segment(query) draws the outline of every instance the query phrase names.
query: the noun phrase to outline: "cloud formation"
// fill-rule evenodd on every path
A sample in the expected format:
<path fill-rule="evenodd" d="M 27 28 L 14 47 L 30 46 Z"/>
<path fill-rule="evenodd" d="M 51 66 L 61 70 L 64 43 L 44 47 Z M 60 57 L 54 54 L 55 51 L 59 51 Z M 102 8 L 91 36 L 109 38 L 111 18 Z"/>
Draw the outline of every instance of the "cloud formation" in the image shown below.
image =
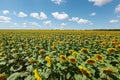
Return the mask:
<path fill-rule="evenodd" d="M 91 16 L 95 16 L 97 14 L 94 12 L 89 15 Z"/>
<path fill-rule="evenodd" d="M 9 17 L 4 16 L 0 16 L 0 22 L 6 22 L 4 23 L 10 22 L 11 18 Z"/>
<path fill-rule="evenodd" d="M 63 12 L 64 13 L 54 12 L 53 11 L 52 15 L 55 19 L 59 20 L 63 20 L 68 19 L 69 16 L 67 16 L 69 15 Z"/>
<path fill-rule="evenodd" d="M 66 26 L 68 24 L 62 23 L 61 22 L 61 26 Z"/>
<path fill-rule="evenodd" d="M 115 8 L 115 13 L 120 13 L 120 4 L 116 6 L 118 7 Z"/>
<path fill-rule="evenodd" d="M 43 12 L 40 12 L 40 14 L 35 12 L 36 13 L 31 13 L 30 16 L 37 19 L 42 20 L 43 20 L 47 19 L 47 15 Z"/>
<path fill-rule="evenodd" d="M 23 18 L 29 16 L 27 14 L 23 12 L 19 12 L 18 17 L 19 17 Z"/>
<path fill-rule="evenodd" d="M 93 2 L 95 6 L 102 6 L 112 1 L 113 0 L 88 0 L 89 2 Z"/>
<path fill-rule="evenodd" d="M 7 10 L 3 10 L 2 13 L 6 15 L 7 14 L 9 14 L 9 11 Z"/>
<path fill-rule="evenodd" d="M 89 20 L 81 18 L 75 17 L 71 17 L 73 18 L 69 19 L 69 21 L 77 22 L 79 24 L 88 24 L 92 25 L 93 23 Z"/>
<path fill-rule="evenodd" d="M 51 0 L 52 2 L 59 5 L 66 0 Z"/>
<path fill-rule="evenodd" d="M 109 23 L 115 23 L 119 22 L 119 20 L 110 20 Z"/>

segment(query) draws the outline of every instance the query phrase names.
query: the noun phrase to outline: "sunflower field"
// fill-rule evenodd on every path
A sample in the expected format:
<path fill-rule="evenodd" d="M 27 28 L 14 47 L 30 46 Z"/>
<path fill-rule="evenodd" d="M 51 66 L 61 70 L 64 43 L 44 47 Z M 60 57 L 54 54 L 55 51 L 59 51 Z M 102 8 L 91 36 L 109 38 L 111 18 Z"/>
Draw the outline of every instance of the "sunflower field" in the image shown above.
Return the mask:
<path fill-rule="evenodd" d="M 120 31 L 89 31 L 69 30 L 1 30 L 0 33 L 0 80 L 120 80 Z"/>

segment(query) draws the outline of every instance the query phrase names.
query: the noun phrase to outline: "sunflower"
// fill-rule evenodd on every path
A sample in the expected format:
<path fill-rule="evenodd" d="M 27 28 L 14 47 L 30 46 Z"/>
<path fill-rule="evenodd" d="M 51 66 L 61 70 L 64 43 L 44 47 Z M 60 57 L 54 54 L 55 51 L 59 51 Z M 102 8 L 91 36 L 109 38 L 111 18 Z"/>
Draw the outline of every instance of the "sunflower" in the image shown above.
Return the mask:
<path fill-rule="evenodd" d="M 46 56 L 45 59 L 45 61 L 50 61 L 51 60 L 50 56 Z"/>
<path fill-rule="evenodd" d="M 69 50 L 68 53 L 71 54 L 75 51 L 73 50 Z"/>
<path fill-rule="evenodd" d="M 43 55 L 47 52 L 43 49 L 42 49 L 38 52 L 42 55 Z"/>
<path fill-rule="evenodd" d="M 115 46 L 117 50 L 120 50 L 120 45 L 117 45 Z"/>
<path fill-rule="evenodd" d="M 104 58 L 102 58 L 104 57 L 99 54 L 95 54 L 96 59 L 100 61 L 103 61 Z"/>
<path fill-rule="evenodd" d="M 96 62 L 96 60 L 91 58 L 90 58 L 85 61 L 90 64 L 95 64 Z"/>
<path fill-rule="evenodd" d="M 51 67 L 51 61 L 47 61 L 47 66 L 50 67 Z"/>
<path fill-rule="evenodd" d="M 88 69 L 82 66 L 78 66 L 79 70 L 84 74 L 89 77 L 92 77 L 91 72 L 90 74 L 90 70 L 89 72 Z"/>
<path fill-rule="evenodd" d="M 0 80 L 6 80 L 7 77 L 6 74 L 0 74 Z"/>
<path fill-rule="evenodd" d="M 51 61 L 49 60 L 51 60 L 50 56 L 46 56 L 45 59 L 46 62 L 47 60 L 47 66 L 50 67 L 51 65 Z"/>
<path fill-rule="evenodd" d="M 37 61 L 32 59 L 29 59 L 28 62 L 32 64 L 37 63 Z"/>
<path fill-rule="evenodd" d="M 111 45 L 114 46 L 117 44 L 116 41 L 111 41 Z"/>
<path fill-rule="evenodd" d="M 60 55 L 60 59 L 62 62 L 66 62 L 66 56 L 64 55 Z"/>
<path fill-rule="evenodd" d="M 76 62 L 76 58 L 73 56 L 69 56 L 68 59 L 69 62 L 75 64 Z"/>
<path fill-rule="evenodd" d="M 117 50 L 114 48 L 108 48 L 107 51 L 109 53 L 115 52 Z"/>
<path fill-rule="evenodd" d="M 54 44 L 51 48 L 54 50 L 57 50 L 57 48 Z"/>
<path fill-rule="evenodd" d="M 114 70 L 110 68 L 105 67 L 103 68 L 102 69 L 103 73 L 115 73 L 115 71 Z"/>
<path fill-rule="evenodd" d="M 106 43 L 105 41 L 100 44 L 104 47 L 107 45 L 107 41 Z"/>
<path fill-rule="evenodd" d="M 34 69 L 33 73 L 34 71 L 34 76 L 36 80 L 42 80 L 42 78 L 40 77 L 38 72 L 37 69 Z"/>
<path fill-rule="evenodd" d="M 86 53 L 88 53 L 89 52 L 87 48 L 83 48 L 82 47 L 81 52 Z"/>
<path fill-rule="evenodd" d="M 34 48 L 36 49 L 40 49 L 40 46 L 35 46 Z"/>

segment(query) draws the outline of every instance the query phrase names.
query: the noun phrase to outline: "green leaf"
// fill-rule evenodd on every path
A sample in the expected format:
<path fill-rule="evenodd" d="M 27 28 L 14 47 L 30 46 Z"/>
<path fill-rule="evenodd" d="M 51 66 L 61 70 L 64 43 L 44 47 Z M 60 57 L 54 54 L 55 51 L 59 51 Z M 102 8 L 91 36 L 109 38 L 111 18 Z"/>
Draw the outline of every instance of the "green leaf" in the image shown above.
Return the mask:
<path fill-rule="evenodd" d="M 33 71 L 33 67 L 34 66 L 31 65 L 27 66 L 27 71 L 33 72 L 31 71 Z"/>
<path fill-rule="evenodd" d="M 71 75 L 70 73 L 67 73 L 66 77 L 68 78 L 66 79 L 69 79 Z"/>
<path fill-rule="evenodd" d="M 82 75 L 78 74 L 75 74 L 74 76 L 75 80 L 81 80 L 82 79 Z"/>
<path fill-rule="evenodd" d="M 15 72 L 21 70 L 23 66 L 21 65 L 17 66 L 19 65 L 14 65 L 16 66 L 11 66 L 10 71 L 14 71 Z"/>
<path fill-rule="evenodd" d="M 21 74 L 17 72 L 15 73 L 14 73 L 7 78 L 7 80 L 17 80 L 17 79 L 20 75 Z"/>
<path fill-rule="evenodd" d="M 26 77 L 25 80 L 34 80 L 36 79 L 32 76 L 30 75 Z"/>

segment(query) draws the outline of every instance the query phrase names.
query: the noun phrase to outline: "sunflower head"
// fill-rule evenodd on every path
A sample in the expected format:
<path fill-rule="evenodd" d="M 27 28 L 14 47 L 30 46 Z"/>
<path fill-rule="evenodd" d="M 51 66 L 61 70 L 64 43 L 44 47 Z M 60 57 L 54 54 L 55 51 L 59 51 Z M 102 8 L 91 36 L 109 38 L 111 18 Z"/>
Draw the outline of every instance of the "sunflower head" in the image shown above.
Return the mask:
<path fill-rule="evenodd" d="M 69 56 L 68 59 L 69 62 L 75 64 L 76 62 L 76 58 L 73 56 Z"/>
<path fill-rule="evenodd" d="M 64 55 L 60 55 L 60 59 L 62 62 L 66 62 L 66 56 Z"/>
<path fill-rule="evenodd" d="M 54 50 L 57 50 L 57 48 L 54 44 L 51 48 Z"/>
<path fill-rule="evenodd" d="M 108 73 L 111 74 L 116 72 L 112 69 L 107 67 L 103 67 L 105 68 L 102 68 L 103 73 Z"/>
<path fill-rule="evenodd" d="M 108 48 L 107 51 L 109 53 L 115 52 L 117 50 L 114 48 Z"/>
<path fill-rule="evenodd" d="M 75 51 L 73 50 L 69 50 L 68 53 L 71 54 Z"/>
<path fill-rule="evenodd" d="M 0 74 L 0 80 L 6 80 L 7 77 L 6 74 Z"/>
<path fill-rule="evenodd" d="M 47 61 L 47 66 L 50 67 L 51 67 L 51 61 Z"/>
<path fill-rule="evenodd" d="M 95 64 L 96 62 L 96 60 L 91 58 L 90 58 L 85 61 L 90 64 Z"/>
<path fill-rule="evenodd" d="M 103 61 L 104 60 L 103 56 L 99 54 L 95 54 L 95 58 L 100 61 Z"/>
<path fill-rule="evenodd" d="M 43 49 L 42 49 L 38 52 L 42 55 L 43 55 L 47 52 Z"/>
<path fill-rule="evenodd" d="M 104 41 L 100 44 L 104 47 L 107 45 L 107 42 Z"/>
<path fill-rule="evenodd" d="M 88 53 L 89 52 L 87 48 L 83 48 L 82 47 L 81 52 L 86 53 Z"/>
<path fill-rule="evenodd" d="M 117 50 L 120 50 L 120 45 L 117 45 L 115 46 Z"/>
<path fill-rule="evenodd" d="M 84 74 L 89 77 L 92 77 L 91 72 L 90 74 L 90 70 L 89 72 L 88 69 L 82 66 L 78 66 L 79 70 Z"/>
<path fill-rule="evenodd" d="M 45 59 L 45 61 L 50 61 L 51 60 L 50 56 L 46 56 Z"/>
<path fill-rule="evenodd" d="M 32 64 L 37 63 L 37 61 L 32 59 L 29 59 L 28 62 Z"/>
<path fill-rule="evenodd" d="M 116 41 L 111 41 L 111 45 L 114 46 L 117 44 Z"/>
<path fill-rule="evenodd" d="M 35 46 L 35 49 L 40 49 L 40 46 Z"/>
<path fill-rule="evenodd" d="M 42 80 L 42 78 L 40 77 L 38 72 L 37 69 L 34 69 L 33 73 L 34 71 L 34 76 L 36 80 Z"/>

